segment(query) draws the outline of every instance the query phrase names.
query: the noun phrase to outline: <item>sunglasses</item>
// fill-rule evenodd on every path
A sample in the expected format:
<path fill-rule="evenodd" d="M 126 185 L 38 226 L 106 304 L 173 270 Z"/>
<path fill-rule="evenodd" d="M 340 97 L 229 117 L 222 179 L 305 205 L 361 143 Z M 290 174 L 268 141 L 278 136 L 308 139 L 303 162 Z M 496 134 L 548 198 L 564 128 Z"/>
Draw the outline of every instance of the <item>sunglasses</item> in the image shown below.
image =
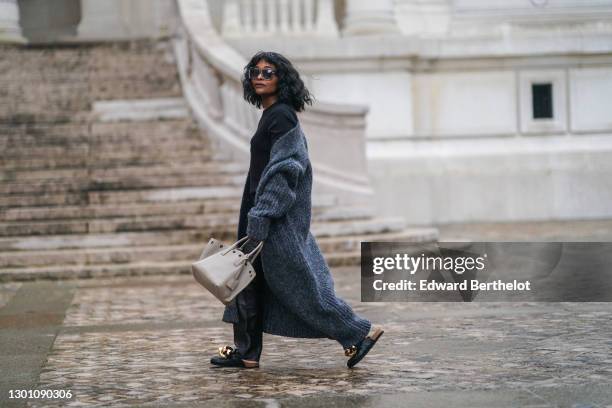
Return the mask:
<path fill-rule="evenodd" d="M 260 74 L 261 73 L 264 80 L 269 80 L 273 77 L 272 76 L 276 74 L 276 71 L 270 68 L 265 68 L 261 70 L 257 67 L 252 67 L 247 70 L 247 76 L 249 80 L 257 78 Z"/>

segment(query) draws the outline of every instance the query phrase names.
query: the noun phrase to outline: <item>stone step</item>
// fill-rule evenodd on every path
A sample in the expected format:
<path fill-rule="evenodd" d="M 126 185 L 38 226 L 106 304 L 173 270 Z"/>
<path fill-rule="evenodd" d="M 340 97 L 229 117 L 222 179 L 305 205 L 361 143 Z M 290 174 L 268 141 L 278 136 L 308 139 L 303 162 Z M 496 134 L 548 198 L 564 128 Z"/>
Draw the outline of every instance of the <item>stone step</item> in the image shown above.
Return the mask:
<path fill-rule="evenodd" d="M 173 202 L 185 200 L 194 200 L 241 197 L 242 189 L 235 187 L 191 187 L 118 191 L 91 191 L 69 192 L 42 195 L 16 194 L 0 196 L 0 208 L 69 205 L 104 204 L 117 204 L 159 202 Z"/>
<path fill-rule="evenodd" d="M 199 141 L 189 140 L 169 140 L 152 143 L 143 140 L 138 143 L 96 144 L 82 143 L 63 146 L 25 146 L 11 147 L 4 150 L 4 157 L 10 158 L 9 162 L 17 162 L 22 159 L 39 159 L 49 158 L 53 159 L 61 157 L 72 159 L 78 159 L 89 156 L 91 162 L 105 162 L 115 158 L 121 160 L 139 159 L 149 157 L 187 157 L 191 155 L 211 153 L 210 149 Z M 0 163 L 4 162 L 3 158 Z"/>
<path fill-rule="evenodd" d="M 53 126 L 73 124 L 85 124 L 89 122 L 89 113 L 85 110 L 77 110 L 58 109 L 55 107 L 42 107 L 39 112 L 27 107 L 12 106 L 8 108 L 0 105 L 0 126 L 4 127 L 9 126 L 28 126 L 34 124 L 40 125 L 44 124 L 48 126 Z"/>
<path fill-rule="evenodd" d="M 123 144 L 146 143 L 191 140 L 209 143 L 208 139 L 203 131 L 190 119 L 154 121 L 105 123 L 94 121 L 89 112 L 77 112 L 79 120 L 66 123 L 22 123 L 0 124 L 0 147 L 4 148 L 18 146 L 63 146 L 69 144 L 91 144 L 97 146 L 101 144 Z M 88 117 L 87 123 L 82 120 Z"/>
<path fill-rule="evenodd" d="M 0 185 L 0 196 L 14 194 L 34 194 L 38 195 L 63 193 L 84 191 L 89 187 L 90 183 L 85 177 L 81 178 L 75 178 L 60 180 L 47 180 L 33 181 L 29 183 L 13 182 L 5 182 Z"/>
<path fill-rule="evenodd" d="M 170 275 L 191 273 L 191 266 L 190 262 L 182 261 L 176 261 L 172 262 L 134 263 L 122 264 L 79 265 L 77 266 L 49 266 L 29 268 L 8 268 L 0 270 L 0 282 L 15 281 L 22 281 L 38 279 L 74 279 L 131 276 L 158 275 L 166 274 Z"/>
<path fill-rule="evenodd" d="M 240 210 L 240 200 L 236 197 L 226 199 L 218 198 L 207 200 L 199 200 L 179 202 L 129 203 L 116 205 L 59 206 L 19 207 L 5 209 L 0 215 L 0 221 L 9 222 L 27 222 L 51 220 L 96 219 L 127 217 L 142 217 L 160 215 L 228 213 L 234 214 Z M 333 205 L 333 197 L 328 197 L 313 196 L 312 213 L 317 215 L 321 219 L 330 219 L 334 217 L 338 219 L 353 217 L 354 218 L 363 218 L 372 214 L 368 211 L 358 208 L 343 207 L 345 211 L 338 213 L 338 207 Z M 325 214 L 329 211 L 333 216 Z"/>
<path fill-rule="evenodd" d="M 174 187 L 219 186 L 243 186 L 245 179 L 245 175 L 219 175 L 203 173 L 197 174 L 170 176 L 123 178 L 100 178 L 61 180 L 62 181 L 49 180 L 35 181 L 28 183 L 5 183 L 0 185 L 0 195 L 13 194 L 51 194 L 63 192 L 74 192 L 88 190 L 120 190 Z"/>
<path fill-rule="evenodd" d="M 14 160 L 22 158 L 41 158 L 63 156 L 79 158 L 90 154 L 100 157 L 107 157 L 112 155 L 122 157 L 142 157 L 148 155 L 156 156 L 161 155 L 172 156 L 179 155 L 184 156 L 192 152 L 203 152 L 210 151 L 210 144 L 202 139 L 190 139 L 175 137 L 153 140 L 143 139 L 138 141 L 126 140 L 114 143 L 85 141 L 63 144 L 29 144 L 25 143 L 11 146 L 4 146 L 3 155 Z"/>
<path fill-rule="evenodd" d="M 68 67 L 62 71 L 59 66 L 48 66 L 34 65 L 32 61 L 36 56 L 29 52 L 30 59 L 20 66 L 13 64 L 6 64 L 6 59 L 0 60 L 0 73 L 4 74 L 2 78 L 13 78 L 16 85 L 27 86 L 40 82 L 57 83 L 81 83 L 85 81 L 89 78 L 86 67 Z M 14 63 L 24 56 L 29 54 L 13 54 L 12 58 Z M 3 50 L 4 56 L 6 56 L 5 50 Z"/>
<path fill-rule="evenodd" d="M 151 154 L 144 155 L 137 151 L 133 151 L 119 152 L 115 154 L 100 156 L 94 154 L 77 156 L 63 156 L 29 158 L 25 157 L 21 158 L 10 158 L 8 157 L 0 158 L 0 166 L 4 171 L 11 170 L 24 170 L 29 169 L 33 170 L 44 169 L 60 169 L 84 167 L 101 168 L 112 166 L 134 166 L 138 165 L 143 166 L 160 165 L 179 162 L 188 163 L 203 163 L 221 157 L 209 150 L 199 149 L 197 151 L 183 152 L 172 154 L 162 151 Z"/>
<path fill-rule="evenodd" d="M 371 209 L 359 206 L 344 206 L 333 206 L 317 208 L 313 206 L 312 211 L 312 220 L 324 221 L 343 220 L 354 220 L 371 218 L 375 217 L 375 212 Z"/>
<path fill-rule="evenodd" d="M 113 204 L 143 202 L 161 202 L 191 200 L 213 199 L 239 197 L 242 197 L 242 188 L 218 186 L 216 187 L 189 187 L 141 190 L 119 191 L 92 191 L 88 193 L 90 204 Z"/>
<path fill-rule="evenodd" d="M 59 207 L 36 207 L 8 208 L 1 216 L 0 221 L 30 221 L 60 219 L 68 220 L 73 219 L 100 219 L 118 217 L 131 217 L 176 214 L 197 214 L 239 211 L 240 202 L 235 198 L 226 199 L 204 200 L 183 202 L 139 203 L 116 205 L 63 206 Z"/>
<path fill-rule="evenodd" d="M 99 204 L 116 204 L 139 203 L 193 201 L 210 199 L 214 200 L 232 198 L 242 198 L 243 186 L 239 188 L 233 187 L 217 186 L 219 187 L 192 187 L 125 191 L 105 191 L 89 192 L 89 203 L 94 205 Z M 329 194 L 323 195 L 318 194 L 312 197 L 312 206 L 323 206 L 334 205 L 337 201 L 335 197 Z"/>
<path fill-rule="evenodd" d="M 86 205 L 88 202 L 88 195 L 86 191 L 82 191 L 80 192 L 64 192 L 60 193 L 39 195 L 35 194 L 16 194 L 0 196 L 0 209 L 2 212 L 7 211 L 11 208 L 45 206 L 67 206 Z"/>
<path fill-rule="evenodd" d="M 24 222 L 0 222 L 0 236 L 41 235 L 92 233 L 106 233 L 132 231 L 141 231 L 204 228 L 208 229 L 237 227 L 238 217 L 238 212 L 223 211 L 221 212 L 188 214 L 180 213 L 157 215 L 141 215 L 101 218 L 61 219 Z M 343 222 L 348 221 L 357 224 L 363 220 L 367 220 L 368 214 L 364 214 L 362 210 L 358 208 L 353 211 L 346 209 L 341 213 L 332 210 L 320 211 L 313 211 L 312 218 L 313 223 L 325 221 L 329 222 L 334 221 Z M 359 229 L 359 224 L 354 226 Z M 357 212 L 357 218 L 353 214 Z"/>
<path fill-rule="evenodd" d="M 176 143 L 180 142 L 199 141 L 203 146 L 207 147 L 210 142 L 204 131 L 198 128 L 197 124 L 190 120 L 168 120 L 152 121 L 130 122 L 111 122 L 107 123 L 97 122 L 92 122 L 91 127 L 91 143 L 97 145 L 102 143 L 107 144 L 124 144 L 162 143 L 173 141 Z"/>
<path fill-rule="evenodd" d="M 33 151 L 44 149 L 48 149 L 51 154 L 53 153 L 52 149 L 63 149 L 88 148 L 91 144 L 90 138 L 84 134 L 77 136 L 73 136 L 69 138 L 55 137 L 43 137 L 32 135 L 10 135 L 0 136 L 0 149 L 6 152 L 13 151 L 21 154 L 26 153 L 31 149 Z"/>
<path fill-rule="evenodd" d="M 109 69 L 110 67 L 126 65 L 134 68 L 133 64 L 140 61 L 148 64 L 141 69 L 152 69 L 161 64 L 168 64 L 168 59 L 173 55 L 165 55 L 172 50 L 169 44 L 153 40 L 139 40 L 124 42 L 113 42 L 94 44 L 80 44 L 73 46 L 50 48 L 32 48 L 12 47 L 2 48 L 6 53 L 11 56 L 12 60 L 0 60 L 0 67 L 23 67 L 21 71 L 32 71 L 39 68 L 46 70 L 55 69 L 59 71 L 63 68 L 67 72 L 74 72 L 85 69 L 89 71 L 98 68 Z M 48 64 L 36 66 L 29 66 L 22 64 L 34 57 L 42 59 Z M 152 66 L 153 62 L 157 64 Z"/>
<path fill-rule="evenodd" d="M 106 87 L 100 89 L 109 89 L 108 81 L 114 79 L 121 81 L 130 81 L 142 85 L 146 84 L 150 88 L 156 90 L 175 90 L 176 84 L 171 82 L 177 73 L 174 67 L 167 68 L 159 67 L 157 69 L 146 74 L 128 69 L 110 69 L 106 71 L 99 70 L 83 72 L 62 73 L 58 70 L 43 70 L 18 72 L 10 70 L 3 71 L 4 75 L 12 80 L 0 80 L 0 84 L 4 86 L 9 96 L 19 96 L 23 94 L 35 95 L 39 94 L 50 97 L 56 97 L 41 92 L 41 85 L 43 91 L 48 92 L 49 90 L 67 88 L 63 98 L 78 96 L 74 90 L 79 89 L 88 97 L 94 90 L 85 85 L 97 84 L 101 88 L 104 84 Z M 31 65 L 39 61 L 29 61 Z"/>
<path fill-rule="evenodd" d="M 236 229 L 238 222 L 238 213 L 224 213 L 200 214 L 176 214 L 157 216 L 146 216 L 94 219 L 58 220 L 48 220 L 33 222 L 0 222 L 0 237 L 18 236 L 99 233 L 110 233 L 188 229 L 227 230 Z M 311 231 L 318 236 L 338 236 L 387 232 L 393 232 L 406 228 L 402 218 L 392 218 L 334 219 L 327 216 L 322 219 L 318 218 L 319 213 L 314 213 L 312 217 Z"/>
<path fill-rule="evenodd" d="M 22 159 L 43 159 L 48 157 L 52 159 L 59 157 L 75 158 L 86 157 L 89 153 L 89 144 L 77 143 L 64 146 L 25 146 L 11 147 L 4 149 L 2 158 L 0 158 L 0 165 L 16 162 Z"/>
<path fill-rule="evenodd" d="M 70 179 L 74 179 L 87 178 L 89 174 L 89 170 L 86 168 L 68 168 L 66 169 L 46 169 L 42 170 L 38 169 L 32 169 L 11 170 L 5 169 L 0 171 L 0 181 L 4 183 L 19 182 L 33 182 L 49 180 L 50 181 L 58 181 Z"/>
<path fill-rule="evenodd" d="M 176 160 L 200 159 L 200 155 L 211 157 L 214 152 L 208 147 L 204 145 L 199 141 L 171 140 L 162 142 L 146 143 L 103 144 L 98 146 L 92 145 L 90 149 L 93 163 L 120 162 L 134 160 L 141 160 L 149 158 L 153 158 L 168 162 L 173 162 Z"/>
<path fill-rule="evenodd" d="M 84 178 L 91 177 L 97 179 L 117 179 L 135 177 L 175 176 L 204 173 L 213 175 L 222 174 L 246 175 L 248 168 L 247 163 L 242 163 L 214 160 L 197 163 L 167 163 L 150 165 L 92 168 L 76 168 L 44 169 L 4 170 L 0 172 L 0 182 L 23 182 L 51 180 L 56 181 L 65 179 Z"/>
<path fill-rule="evenodd" d="M 237 185 L 233 187 L 212 187 L 208 186 L 198 187 L 158 188 L 121 191 L 117 190 L 109 191 L 73 191 L 45 194 L 20 194 L 0 195 L 0 208 L 47 206 L 70 205 L 103 204 L 113 204 L 159 202 L 237 197 L 241 196 L 242 190 Z"/>
<path fill-rule="evenodd" d="M 176 80 L 176 72 L 160 71 L 147 74 L 132 72 L 110 72 L 98 75 L 90 75 L 83 79 L 73 81 L 65 80 L 33 80 L 28 83 L 20 82 L 18 78 L 11 78 L 11 81 L 1 81 L 0 85 L 5 89 L 6 100 L 10 100 L 12 105 L 21 111 L 32 112 L 42 112 L 44 108 L 61 109 L 68 111 L 83 110 L 90 110 L 92 101 L 116 99 L 170 98 L 182 96 L 180 85 Z"/>
<path fill-rule="evenodd" d="M 75 234 L 40 236 L 0 237 L 0 252 L 13 251 L 48 250 L 67 249 L 80 249 L 84 248 L 141 246 L 156 245 L 174 245 L 198 242 L 208 242 L 210 235 L 208 231 L 196 230 L 169 230 L 165 231 L 129 232 L 106 234 Z M 215 231 L 214 238 L 232 240 L 236 235 L 236 231 L 225 232 L 221 231 Z"/>
<path fill-rule="evenodd" d="M 28 235 L 50 235 L 65 234 L 110 233 L 144 231 L 155 231 L 189 229 L 205 229 L 211 231 L 233 229 L 237 226 L 237 219 L 230 218 L 227 214 L 209 214 L 204 215 L 171 215 L 161 216 L 92 220 L 75 220 L 65 221 L 61 220 L 30 222 L 4 222 L 0 223 L 0 236 L 6 237 Z"/>
<path fill-rule="evenodd" d="M 48 117 L 59 115 L 69 118 L 63 122 L 68 122 L 71 115 L 76 112 L 83 111 L 91 111 L 93 101 L 100 100 L 134 98 L 144 99 L 153 98 L 180 97 L 181 93 L 179 86 L 163 78 L 159 78 L 158 83 L 140 79 L 125 77 L 123 78 L 108 78 L 108 83 L 98 83 L 89 81 L 89 86 L 85 85 L 78 88 L 68 89 L 71 85 L 67 84 L 51 84 L 39 83 L 28 88 L 9 89 L 5 96 L 6 100 L 10 100 L 10 105 L 0 106 L 0 116 L 3 122 L 9 123 L 14 121 L 18 123 L 40 121 Z M 11 120 L 11 117 L 19 114 L 26 115 L 31 115 L 37 120 Z M 57 120 L 47 120 L 43 122 L 57 122 Z"/>
<path fill-rule="evenodd" d="M 180 97 L 182 94 L 180 85 L 174 76 L 170 76 L 165 72 L 145 74 L 136 74 L 131 72 L 120 76 L 115 76 L 110 73 L 104 76 L 100 76 L 94 79 L 90 79 L 90 95 L 93 100 L 128 99 Z"/>
<path fill-rule="evenodd" d="M 202 174 L 204 173 L 212 175 L 220 174 L 237 175 L 243 174 L 245 181 L 248 170 L 248 164 L 244 163 L 227 161 L 211 160 L 206 162 L 186 163 L 166 163 L 161 165 L 147 166 L 127 166 L 108 168 L 99 168 L 91 170 L 91 176 L 95 178 L 104 179 L 117 179 L 131 177 L 140 177 L 149 176 L 153 177 L 160 176 L 180 176 L 192 174 Z"/>
<path fill-rule="evenodd" d="M 140 217 L 130 217 L 98 219 L 64 220 L 54 220 L 31 222 L 0 222 L 0 236 L 6 237 L 11 236 L 55 235 L 62 234 L 109 233 L 144 231 L 174 230 L 187 229 L 207 229 L 212 230 L 216 228 L 222 229 L 235 228 L 237 224 L 237 218 L 236 214 L 215 213 L 211 214 L 181 215 L 183 214 Z"/>
<path fill-rule="evenodd" d="M 396 232 L 406 228 L 406 220 L 402 217 L 382 217 L 363 220 L 334 221 L 319 223 L 311 223 L 311 231 L 314 235 L 319 237 L 330 236 L 340 236 L 378 233 L 389 232 Z"/>
<path fill-rule="evenodd" d="M 165 203 L 187 201 L 218 200 L 241 197 L 243 188 L 222 188 L 218 189 L 210 187 L 184 187 L 182 188 L 154 189 L 121 192 L 117 191 L 110 192 L 102 191 L 86 192 L 88 191 L 38 195 L 23 195 L 17 194 L 0 196 L 0 208 L 1 212 L 11 211 L 12 209 L 37 207 L 60 206 L 79 206 L 104 204 L 117 205 L 126 205 L 132 203 L 142 204 L 151 203 Z M 335 205 L 335 199 L 331 196 L 320 196 L 313 199 L 313 205 Z M 315 200 L 324 200 L 324 203 L 315 204 Z"/>
<path fill-rule="evenodd" d="M 0 236 L 31 235 L 45 235 L 91 233 L 106 233 L 132 231 L 172 230 L 183 229 L 206 228 L 211 229 L 216 227 L 223 228 L 233 227 L 237 225 L 237 214 L 223 213 L 214 213 L 212 214 L 174 214 L 158 216 L 142 216 L 96 219 L 64 220 L 50 220 L 34 222 L 0 222 Z"/>
<path fill-rule="evenodd" d="M 17 143 L 31 136 L 35 140 L 41 140 L 59 138 L 68 142 L 77 141 L 81 138 L 87 137 L 90 133 L 91 124 L 86 122 L 73 122 L 52 124 L 44 123 L 35 123 L 0 124 L 0 142 L 8 144 L 7 139 L 13 138 Z M 81 116 L 87 113 L 80 112 Z"/>
<path fill-rule="evenodd" d="M 46 107 L 56 111 L 65 110 L 63 111 L 90 110 L 89 88 L 88 81 L 79 80 L 71 81 L 59 81 L 53 82 L 44 80 L 24 82 L 20 82 L 18 78 L 13 77 L 8 80 L 4 80 L 0 81 L 3 91 L 3 99 L 18 111 L 31 112 L 42 112 Z"/>
<path fill-rule="evenodd" d="M 159 245 L 76 249 L 0 252 L 0 268 L 16 268 L 37 267 L 57 265 L 79 265 L 150 262 L 187 261 L 192 262 L 198 258 L 206 242 L 174 245 Z M 336 253 L 355 253 L 360 254 L 362 241 L 376 241 L 433 242 L 437 237 L 435 230 L 412 228 L 393 233 L 374 234 L 343 237 L 327 237 L 317 238 L 317 242 L 325 256 Z M 228 239 L 227 244 L 231 243 L 235 239 Z"/>
<path fill-rule="evenodd" d="M 245 175 L 219 175 L 203 173 L 195 174 L 170 176 L 144 177 L 139 177 L 119 179 L 101 178 L 93 178 L 91 181 L 92 188 L 98 190 L 108 190 L 119 189 L 123 190 L 132 189 L 160 188 L 181 187 L 225 186 L 236 186 L 243 187 L 245 180 Z"/>
<path fill-rule="evenodd" d="M 185 119 L 190 117 L 190 113 L 187 105 L 182 96 L 175 98 L 156 98 L 120 100 L 95 101 L 92 106 L 93 113 L 98 121 L 103 122 L 136 121 L 145 121 L 175 119 Z"/>
<path fill-rule="evenodd" d="M 83 85 L 94 84 L 104 90 L 109 90 L 108 81 L 114 79 L 121 81 L 131 81 L 141 85 L 145 85 L 154 90 L 176 90 L 176 83 L 172 83 L 177 73 L 175 67 L 157 67 L 146 73 L 140 72 L 122 67 L 115 69 L 110 68 L 106 70 L 100 69 L 91 70 L 88 72 L 78 71 L 63 73 L 59 70 L 33 70 L 20 72 L 13 70 L 2 70 L 3 78 L 11 78 L 12 81 L 6 80 L 0 80 L 0 84 L 7 88 L 7 95 L 18 96 L 22 93 L 40 94 L 40 90 L 36 87 L 43 85 L 46 92 L 50 89 L 66 87 L 67 91 L 71 86 L 75 89 L 82 89 L 87 97 L 96 90 Z M 63 97 L 72 96 L 76 93 L 67 93 Z M 39 62 L 34 60 L 27 63 L 34 64 Z M 101 101 L 106 98 L 97 98 Z"/>

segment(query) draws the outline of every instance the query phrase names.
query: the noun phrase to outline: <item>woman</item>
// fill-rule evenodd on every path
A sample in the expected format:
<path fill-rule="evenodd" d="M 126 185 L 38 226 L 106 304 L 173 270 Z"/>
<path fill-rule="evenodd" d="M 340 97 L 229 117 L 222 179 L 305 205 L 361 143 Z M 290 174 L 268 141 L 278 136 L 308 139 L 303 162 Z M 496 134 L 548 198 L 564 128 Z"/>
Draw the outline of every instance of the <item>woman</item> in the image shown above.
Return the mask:
<path fill-rule="evenodd" d="M 237 238 L 249 237 L 240 249 L 247 253 L 253 250 L 260 242 L 264 242 L 260 253 L 253 262 L 257 277 L 225 307 L 222 320 L 233 324 L 235 346 L 219 346 L 219 355 L 212 358 L 211 363 L 218 366 L 252 368 L 259 367 L 263 333 L 302 338 L 327 338 L 339 341 L 349 359 L 346 366 L 352 367 L 366 355 L 384 331 L 379 328 L 374 329 L 370 321 L 356 315 L 347 303 L 335 295 L 332 277 L 314 237 L 310 232 L 312 173 L 306 140 L 296 114 L 304 109 L 305 104 L 312 104 L 312 99 L 297 71 L 287 59 L 278 53 L 260 51 L 254 55 L 246 66 L 242 80 L 245 100 L 263 110 L 257 129 L 251 140 L 251 155 L 250 166 L 243 192 Z"/>

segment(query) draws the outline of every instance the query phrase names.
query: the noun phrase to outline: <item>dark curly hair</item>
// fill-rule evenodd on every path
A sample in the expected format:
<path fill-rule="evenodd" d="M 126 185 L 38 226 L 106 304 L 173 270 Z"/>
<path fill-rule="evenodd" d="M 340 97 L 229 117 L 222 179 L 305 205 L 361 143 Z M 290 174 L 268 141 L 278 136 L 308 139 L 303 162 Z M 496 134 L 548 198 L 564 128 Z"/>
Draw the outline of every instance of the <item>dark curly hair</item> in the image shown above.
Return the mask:
<path fill-rule="evenodd" d="M 258 51 L 251 59 L 244 68 L 241 80 L 243 85 L 244 99 L 259 108 L 262 106 L 262 98 L 256 92 L 251 82 L 248 78 L 247 72 L 251 67 L 255 67 L 260 60 L 265 60 L 275 66 L 278 79 L 277 85 L 278 95 L 278 101 L 287 103 L 293 107 L 297 112 L 304 110 L 306 104 L 312 105 L 314 97 L 305 86 L 298 72 L 287 58 L 276 52 L 272 52 Z"/>

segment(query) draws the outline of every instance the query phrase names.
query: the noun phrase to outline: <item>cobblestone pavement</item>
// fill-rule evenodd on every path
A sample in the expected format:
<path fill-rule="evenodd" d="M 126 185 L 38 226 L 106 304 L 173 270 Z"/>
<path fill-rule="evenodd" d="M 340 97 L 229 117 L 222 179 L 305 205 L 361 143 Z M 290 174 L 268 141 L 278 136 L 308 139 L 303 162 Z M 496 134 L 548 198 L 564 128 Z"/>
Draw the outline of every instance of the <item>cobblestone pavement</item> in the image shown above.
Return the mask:
<path fill-rule="evenodd" d="M 359 268 L 347 267 L 333 270 L 337 292 L 359 313 L 387 330 L 366 358 L 350 371 L 340 344 L 328 339 L 296 339 L 264 334 L 264 350 L 259 369 L 217 368 L 208 362 L 222 344 L 233 344 L 231 325 L 221 321 L 223 306 L 187 275 L 13 283 L 0 285 L 0 348 L 2 355 L 2 406 L 219 406 L 445 406 L 612 407 L 612 303 L 360 303 Z M 74 396 L 71 400 L 31 399 L 26 402 L 7 399 L 8 389 L 37 389 L 71 390 Z"/>

